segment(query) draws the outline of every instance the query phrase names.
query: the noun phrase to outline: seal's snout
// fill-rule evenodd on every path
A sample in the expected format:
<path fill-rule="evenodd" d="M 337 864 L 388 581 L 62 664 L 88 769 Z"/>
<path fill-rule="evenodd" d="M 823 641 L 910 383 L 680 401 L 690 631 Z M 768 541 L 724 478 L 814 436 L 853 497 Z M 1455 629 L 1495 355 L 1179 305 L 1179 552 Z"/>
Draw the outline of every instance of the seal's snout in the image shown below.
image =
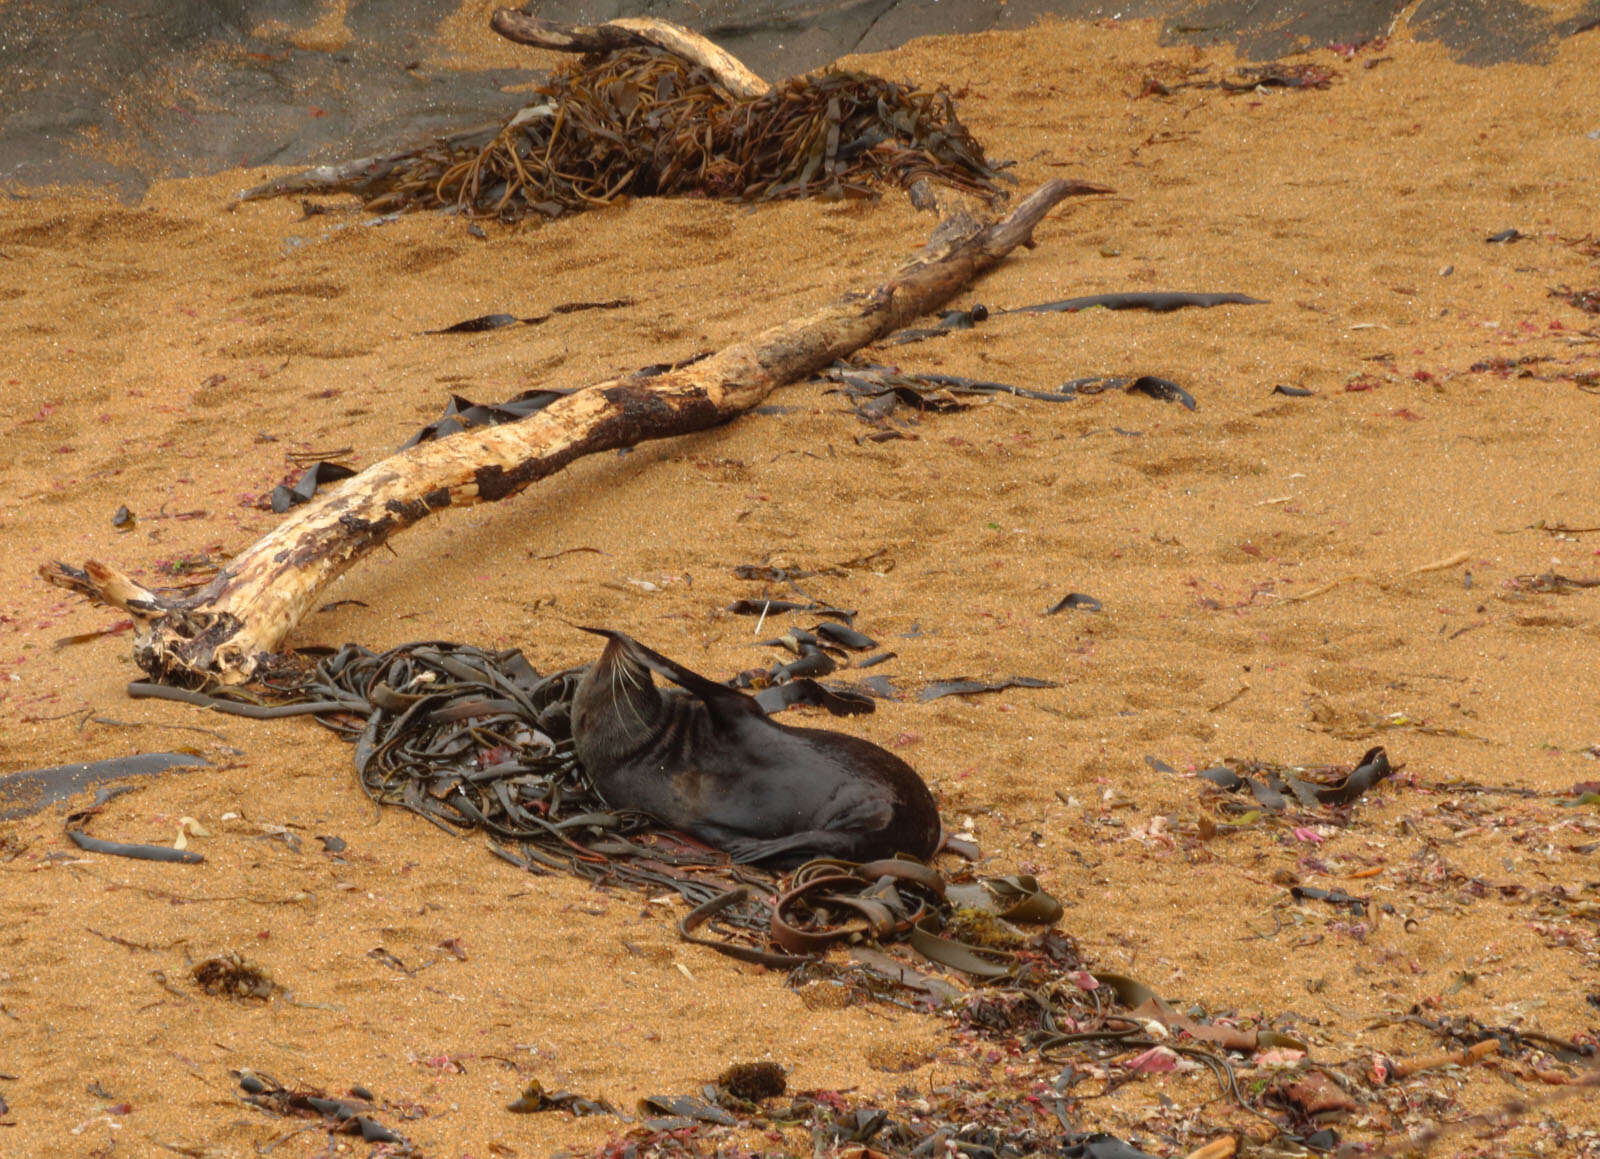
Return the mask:
<path fill-rule="evenodd" d="M 657 734 L 662 709 L 661 698 L 648 669 L 632 655 L 628 638 L 609 634 L 607 643 L 600 656 L 583 675 L 574 694 L 572 720 L 577 756 L 586 769 L 601 768 L 636 752 Z"/>

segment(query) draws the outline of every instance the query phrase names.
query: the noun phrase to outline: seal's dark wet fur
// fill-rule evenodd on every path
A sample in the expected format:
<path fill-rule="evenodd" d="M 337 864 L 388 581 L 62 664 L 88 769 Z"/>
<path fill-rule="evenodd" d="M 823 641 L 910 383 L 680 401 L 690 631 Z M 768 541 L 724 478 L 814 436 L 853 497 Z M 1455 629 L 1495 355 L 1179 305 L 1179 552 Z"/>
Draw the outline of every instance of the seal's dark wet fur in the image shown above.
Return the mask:
<path fill-rule="evenodd" d="M 617 631 L 584 629 L 609 638 L 600 659 L 584 674 L 575 695 L 572 719 L 578 758 L 594 786 L 614 808 L 638 811 L 732 854 L 739 861 L 792 865 L 821 856 L 863 861 L 904 853 L 926 859 L 936 851 L 941 834 L 937 806 L 923 781 L 907 763 L 864 739 L 827 730 L 790 727 L 771 721 L 752 697 L 698 675 Z M 661 691 L 650 673 L 660 673 L 684 691 Z"/>

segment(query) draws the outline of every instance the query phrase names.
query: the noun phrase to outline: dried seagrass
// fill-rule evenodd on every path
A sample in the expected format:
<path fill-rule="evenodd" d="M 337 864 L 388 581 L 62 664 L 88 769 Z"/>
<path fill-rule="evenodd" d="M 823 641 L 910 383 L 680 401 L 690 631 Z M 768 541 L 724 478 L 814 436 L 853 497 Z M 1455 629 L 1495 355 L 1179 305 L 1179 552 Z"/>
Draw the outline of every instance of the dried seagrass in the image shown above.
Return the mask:
<path fill-rule="evenodd" d="M 757 96 L 739 95 L 705 66 L 654 47 L 637 47 L 584 57 L 552 74 L 533 102 L 499 125 L 439 138 L 424 147 L 267 182 L 240 195 L 240 200 L 312 192 L 357 194 L 373 212 L 441 208 L 512 222 L 533 215 L 549 219 L 628 196 L 701 196 L 734 200 L 870 197 L 883 185 L 909 186 L 925 177 L 991 201 L 1002 197 L 1001 174 L 959 120 L 948 92 L 917 89 L 865 74 L 833 70 L 790 79 Z"/>

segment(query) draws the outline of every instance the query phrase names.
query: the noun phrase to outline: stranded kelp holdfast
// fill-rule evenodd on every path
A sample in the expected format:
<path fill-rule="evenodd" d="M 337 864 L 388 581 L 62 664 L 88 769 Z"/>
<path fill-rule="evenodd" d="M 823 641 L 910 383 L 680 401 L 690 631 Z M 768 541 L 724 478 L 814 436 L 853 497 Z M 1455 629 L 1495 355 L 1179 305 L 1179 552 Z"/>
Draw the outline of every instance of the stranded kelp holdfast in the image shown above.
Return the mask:
<path fill-rule="evenodd" d="M 924 177 L 992 201 L 1000 195 L 1000 172 L 959 120 L 948 92 L 917 89 L 866 74 L 829 70 L 768 85 L 715 46 L 684 29 L 655 20 L 622 21 L 586 30 L 502 12 L 494 27 L 512 40 L 586 54 L 554 72 L 530 102 L 499 124 L 446 136 L 414 149 L 323 167 L 263 184 L 239 194 L 239 200 L 308 193 L 355 193 L 371 211 L 449 208 L 474 216 L 513 221 L 530 216 L 552 218 L 630 196 L 691 195 L 727 199 L 764 200 L 813 196 L 870 198 L 883 184 L 910 188 Z"/>

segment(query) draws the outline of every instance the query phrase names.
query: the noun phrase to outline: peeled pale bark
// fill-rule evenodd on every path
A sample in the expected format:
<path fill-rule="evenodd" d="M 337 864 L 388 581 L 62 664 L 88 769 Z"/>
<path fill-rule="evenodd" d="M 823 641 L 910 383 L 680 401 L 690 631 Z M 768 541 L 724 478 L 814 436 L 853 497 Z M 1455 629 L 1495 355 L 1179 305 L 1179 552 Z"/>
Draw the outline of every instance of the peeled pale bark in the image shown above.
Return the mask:
<path fill-rule="evenodd" d="M 41 567 L 42 578 L 128 612 L 136 619 L 135 659 L 151 677 L 177 683 L 242 683 L 271 665 L 274 652 L 330 582 L 389 537 L 444 507 L 504 499 L 586 455 L 711 427 L 759 404 L 775 387 L 804 378 L 942 304 L 1019 245 L 1032 245 L 1031 231 L 1052 207 L 1067 196 L 1106 190 L 1059 179 L 1033 192 L 1004 220 L 985 226 L 964 215 L 943 222 L 919 256 L 874 290 L 853 292 L 803 318 L 778 325 L 692 364 L 659 373 L 639 372 L 586 387 L 517 422 L 470 430 L 408 448 L 321 493 L 235 559 L 202 589 L 188 592 L 154 592 L 101 562 L 89 561 L 81 571 L 58 562 Z"/>
<path fill-rule="evenodd" d="M 672 23 L 651 18 L 618 18 L 597 26 L 568 25 L 535 17 L 516 10 L 498 9 L 491 18 L 492 29 L 509 40 L 533 47 L 566 52 L 601 53 L 642 46 L 658 47 L 710 71 L 727 90 L 741 97 L 758 97 L 768 92 L 770 85 L 724 49 L 699 34 Z"/>

